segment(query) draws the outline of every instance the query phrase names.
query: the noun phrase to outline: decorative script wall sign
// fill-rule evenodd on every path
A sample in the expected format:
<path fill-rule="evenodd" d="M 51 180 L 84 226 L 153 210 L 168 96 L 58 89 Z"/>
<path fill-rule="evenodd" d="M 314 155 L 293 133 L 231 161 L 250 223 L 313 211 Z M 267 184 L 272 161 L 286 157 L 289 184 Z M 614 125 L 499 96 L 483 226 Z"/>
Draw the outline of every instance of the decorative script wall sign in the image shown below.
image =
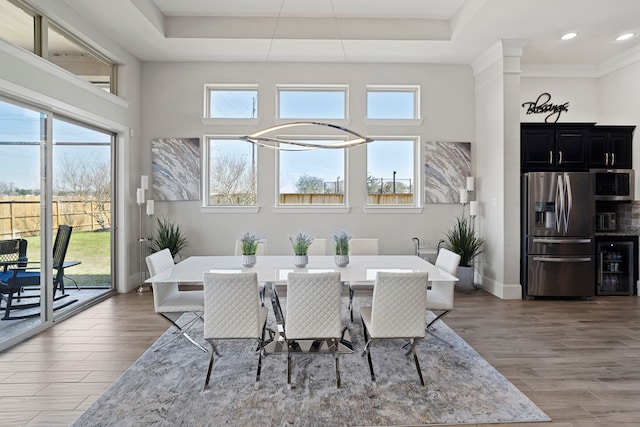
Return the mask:
<path fill-rule="evenodd" d="M 521 105 L 527 109 L 526 114 L 548 114 L 545 118 L 546 123 L 557 122 L 562 112 L 568 112 L 569 102 L 565 102 L 564 104 L 551 104 L 551 95 L 548 93 L 543 93 L 537 97 L 536 102 L 526 102 Z"/>

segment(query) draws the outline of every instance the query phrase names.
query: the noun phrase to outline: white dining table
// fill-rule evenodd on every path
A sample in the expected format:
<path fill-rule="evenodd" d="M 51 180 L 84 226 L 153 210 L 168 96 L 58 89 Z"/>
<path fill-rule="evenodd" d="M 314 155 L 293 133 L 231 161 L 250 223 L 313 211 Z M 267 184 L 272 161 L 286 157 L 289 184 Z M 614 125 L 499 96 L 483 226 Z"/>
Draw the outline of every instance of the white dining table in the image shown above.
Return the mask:
<path fill-rule="evenodd" d="M 173 267 L 147 279 L 147 283 L 175 282 L 182 283 L 198 283 L 203 281 L 203 274 L 207 272 L 256 272 L 258 276 L 258 281 L 263 283 L 286 284 L 287 276 L 289 272 L 326 272 L 335 271 L 340 272 L 341 281 L 346 282 L 356 281 L 360 282 L 375 281 L 377 272 L 383 271 L 390 272 L 429 272 L 429 281 L 459 281 L 456 277 L 440 269 L 433 264 L 415 255 L 402 255 L 350 256 L 350 263 L 344 267 L 336 267 L 333 256 L 309 256 L 309 262 L 305 268 L 296 268 L 293 263 L 294 259 L 293 255 L 266 255 L 257 257 L 257 262 L 255 266 L 248 268 L 242 266 L 242 256 L 191 256 L 177 263 Z"/>
<path fill-rule="evenodd" d="M 202 283 L 204 273 L 211 272 L 233 273 L 238 272 L 256 272 L 261 286 L 261 299 L 269 292 L 277 327 L 272 333 L 264 350 L 269 353 L 281 353 L 289 351 L 297 351 L 332 352 L 330 340 L 317 341 L 311 340 L 293 349 L 288 349 L 284 332 L 285 321 L 276 286 L 286 285 L 289 272 L 327 272 L 336 271 L 340 273 L 341 281 L 346 284 L 353 281 L 374 283 L 378 272 L 427 272 L 429 282 L 442 281 L 459 281 L 456 277 L 415 255 L 398 255 L 350 256 L 350 263 L 343 268 L 335 265 L 333 256 L 309 256 L 309 262 L 305 268 L 296 268 L 293 264 L 294 256 L 281 256 L 266 255 L 257 257 L 257 263 L 251 268 L 242 267 L 242 256 L 191 256 L 160 273 L 147 279 L 146 282 L 160 284 L 164 282 L 191 283 Z M 342 353 L 350 353 L 354 351 L 348 328 L 344 327 L 338 350 Z"/>

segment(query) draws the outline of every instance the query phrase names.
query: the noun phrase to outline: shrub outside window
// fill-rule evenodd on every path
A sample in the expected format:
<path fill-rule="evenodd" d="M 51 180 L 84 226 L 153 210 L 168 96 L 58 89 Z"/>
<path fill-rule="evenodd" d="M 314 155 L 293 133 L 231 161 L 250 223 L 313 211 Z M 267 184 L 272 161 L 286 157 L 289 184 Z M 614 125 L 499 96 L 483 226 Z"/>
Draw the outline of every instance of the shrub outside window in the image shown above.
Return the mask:
<path fill-rule="evenodd" d="M 205 117 L 212 118 L 235 119 L 252 119 L 258 117 L 258 89 L 257 85 L 206 85 L 207 100 Z"/>
<path fill-rule="evenodd" d="M 394 86 L 386 87 L 368 86 L 367 91 L 367 119 L 415 119 L 419 118 L 419 109 L 417 100 L 419 99 L 419 87 Z"/>
<path fill-rule="evenodd" d="M 283 206 L 292 205 L 316 206 L 323 205 L 345 205 L 345 149 L 315 149 L 313 150 L 293 151 L 279 150 L 279 205 Z M 313 139 L 313 143 L 328 144 L 335 143 L 335 140 L 325 140 Z M 296 146 L 283 144 L 280 148 L 293 148 Z"/>
<path fill-rule="evenodd" d="M 254 144 L 231 138 L 207 137 L 208 149 L 207 193 L 206 202 L 207 206 L 254 206 L 257 202 L 256 166 L 257 162 L 257 148 Z"/>
<path fill-rule="evenodd" d="M 367 205 L 415 205 L 415 191 L 416 187 L 415 176 L 415 155 L 416 139 L 395 138 L 393 139 L 377 139 L 367 145 L 367 190 L 368 196 Z"/>

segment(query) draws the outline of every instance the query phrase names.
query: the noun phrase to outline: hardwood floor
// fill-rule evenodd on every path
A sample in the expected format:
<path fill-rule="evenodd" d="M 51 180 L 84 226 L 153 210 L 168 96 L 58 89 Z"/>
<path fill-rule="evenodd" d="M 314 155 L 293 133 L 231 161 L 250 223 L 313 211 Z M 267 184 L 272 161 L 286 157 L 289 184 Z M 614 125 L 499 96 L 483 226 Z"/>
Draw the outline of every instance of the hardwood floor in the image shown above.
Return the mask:
<path fill-rule="evenodd" d="M 444 321 L 553 419 L 553 423 L 521 424 L 517 426 L 640 426 L 640 297 L 597 297 L 592 301 L 503 301 L 482 291 L 474 291 L 470 294 L 456 294 L 456 308 Z M 153 313 L 152 293 L 138 294 L 134 291 L 105 301 L 0 354 L 0 426 L 44 426 L 69 425 L 168 328 L 168 323 Z M 427 379 L 429 367 L 424 367 Z"/>

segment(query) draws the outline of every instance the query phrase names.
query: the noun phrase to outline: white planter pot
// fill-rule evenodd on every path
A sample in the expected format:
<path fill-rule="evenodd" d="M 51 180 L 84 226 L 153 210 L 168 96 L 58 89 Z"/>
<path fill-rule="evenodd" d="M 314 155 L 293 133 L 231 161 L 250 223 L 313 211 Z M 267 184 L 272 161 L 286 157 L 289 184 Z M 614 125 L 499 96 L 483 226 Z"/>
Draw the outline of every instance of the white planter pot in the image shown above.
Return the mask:
<path fill-rule="evenodd" d="M 470 292 L 474 289 L 473 285 L 474 271 L 474 267 L 459 266 L 457 272 L 457 276 L 459 280 L 455 285 L 455 290 L 466 293 Z"/>
<path fill-rule="evenodd" d="M 242 255 L 242 265 L 247 268 L 251 268 L 252 267 L 256 264 L 257 260 L 257 258 L 255 254 L 251 255 Z"/>
<path fill-rule="evenodd" d="M 348 265 L 349 263 L 349 256 L 348 254 L 346 255 L 335 255 L 334 257 L 334 261 L 337 267 L 344 267 Z"/>
<path fill-rule="evenodd" d="M 300 268 L 305 268 L 308 263 L 308 255 L 295 255 L 294 258 L 294 263 L 295 267 Z"/>

